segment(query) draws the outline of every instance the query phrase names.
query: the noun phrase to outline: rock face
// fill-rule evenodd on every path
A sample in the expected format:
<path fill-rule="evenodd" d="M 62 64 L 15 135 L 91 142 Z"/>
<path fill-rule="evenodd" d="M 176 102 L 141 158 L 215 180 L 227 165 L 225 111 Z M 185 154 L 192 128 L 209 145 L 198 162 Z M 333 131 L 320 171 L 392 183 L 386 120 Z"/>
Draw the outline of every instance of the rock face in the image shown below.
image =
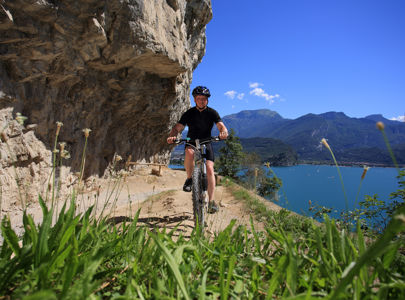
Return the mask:
<path fill-rule="evenodd" d="M 64 123 L 58 140 L 66 142 L 66 147 L 72 158 L 64 163 L 75 171 L 79 170 L 84 142 L 82 129 L 88 128 L 92 130 L 87 144 L 85 176 L 102 175 L 116 152 L 124 158 L 131 155 L 133 160 L 168 162 L 170 150 L 165 141 L 170 128 L 190 105 L 189 98 L 192 73 L 201 60 L 205 52 L 205 27 L 212 17 L 211 0 L 206 0 L 2 0 L 0 4 L 0 108 L 3 120 L 15 118 L 17 111 L 27 117 L 26 124 L 37 124 L 31 134 L 38 138 L 48 152 L 53 149 L 57 121 Z M 50 165 L 50 153 L 36 159 L 28 153 L 26 164 L 45 162 Z M 4 121 L 1 127 L 7 136 L 11 134 Z M 2 169 L 6 168 L 7 163 L 2 161 Z"/>

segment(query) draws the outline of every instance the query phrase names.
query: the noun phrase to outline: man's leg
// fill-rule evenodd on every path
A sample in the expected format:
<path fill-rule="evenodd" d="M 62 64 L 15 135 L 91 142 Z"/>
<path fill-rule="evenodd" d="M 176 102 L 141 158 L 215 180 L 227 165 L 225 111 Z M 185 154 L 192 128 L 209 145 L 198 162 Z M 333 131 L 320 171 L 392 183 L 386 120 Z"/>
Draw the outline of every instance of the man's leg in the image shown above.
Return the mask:
<path fill-rule="evenodd" d="M 194 149 L 193 149 L 190 147 L 186 147 L 185 152 L 185 158 L 184 165 L 186 170 L 187 178 L 183 186 L 183 191 L 187 192 L 191 192 L 192 188 L 192 175 L 194 167 Z"/>
<path fill-rule="evenodd" d="M 193 171 L 194 167 L 194 149 L 190 147 L 186 147 L 185 152 L 185 157 L 184 166 L 186 170 L 187 178 L 191 178 L 192 176 Z"/>
<path fill-rule="evenodd" d="M 206 162 L 207 176 L 208 185 L 207 189 L 210 203 L 213 199 L 214 201 L 215 183 L 214 166 L 214 162 L 210 160 L 207 160 Z"/>

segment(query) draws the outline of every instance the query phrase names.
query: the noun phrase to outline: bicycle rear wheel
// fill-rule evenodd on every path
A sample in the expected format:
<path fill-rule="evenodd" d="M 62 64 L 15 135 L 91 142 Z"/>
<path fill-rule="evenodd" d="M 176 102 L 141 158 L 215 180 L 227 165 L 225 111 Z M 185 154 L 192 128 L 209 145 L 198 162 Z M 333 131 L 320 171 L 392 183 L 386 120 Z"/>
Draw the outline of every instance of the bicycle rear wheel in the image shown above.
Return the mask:
<path fill-rule="evenodd" d="M 205 225 L 204 204 L 205 192 L 203 188 L 203 174 L 202 170 L 200 166 L 196 165 L 193 172 L 192 181 L 193 181 L 192 188 L 193 214 L 194 212 L 195 225 L 199 225 L 202 230 L 203 230 Z"/>

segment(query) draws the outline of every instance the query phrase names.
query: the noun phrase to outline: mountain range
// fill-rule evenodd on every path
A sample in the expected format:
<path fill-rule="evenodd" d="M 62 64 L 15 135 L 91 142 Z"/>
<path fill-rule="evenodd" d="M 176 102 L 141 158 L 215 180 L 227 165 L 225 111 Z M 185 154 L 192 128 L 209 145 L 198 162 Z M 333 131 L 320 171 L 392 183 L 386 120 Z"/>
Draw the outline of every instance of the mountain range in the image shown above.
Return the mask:
<path fill-rule="evenodd" d="M 331 162 L 331 155 L 320 143 L 323 137 L 327 140 L 339 163 L 362 163 L 388 165 L 392 165 L 392 160 L 389 154 L 383 135 L 376 127 L 376 122 L 384 122 L 386 136 L 399 164 L 405 164 L 405 123 L 386 119 L 381 115 L 372 115 L 361 118 L 353 118 L 346 115 L 342 112 L 328 112 L 321 114 L 307 114 L 296 119 L 288 119 L 284 118 L 274 111 L 265 109 L 260 110 L 247 110 L 234 114 L 225 116 L 221 119 L 229 129 L 233 129 L 241 141 L 249 138 L 252 145 L 253 138 L 257 138 L 258 144 L 263 143 L 263 138 L 270 138 L 279 140 L 291 146 L 297 152 L 299 162 Z"/>

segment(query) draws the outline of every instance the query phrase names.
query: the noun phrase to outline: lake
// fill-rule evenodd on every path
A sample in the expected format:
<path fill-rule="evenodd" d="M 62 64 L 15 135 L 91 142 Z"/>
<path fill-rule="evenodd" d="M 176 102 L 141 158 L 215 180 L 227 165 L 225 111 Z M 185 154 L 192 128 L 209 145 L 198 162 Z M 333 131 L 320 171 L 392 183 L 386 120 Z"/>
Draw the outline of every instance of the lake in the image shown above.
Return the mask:
<path fill-rule="evenodd" d="M 277 176 L 282 179 L 283 185 L 279 192 L 279 201 L 275 202 L 279 205 L 289 210 L 305 215 L 311 215 L 309 208 L 309 200 L 314 204 L 331 208 L 334 210 L 330 215 L 334 217 L 338 217 L 340 212 L 345 210 L 346 205 L 343 191 L 337 170 L 335 166 L 319 165 L 299 165 L 288 167 L 273 167 L 271 168 Z M 370 167 L 361 185 L 357 202 L 364 200 L 365 195 L 372 195 L 377 194 L 380 200 L 389 201 L 389 196 L 391 192 L 396 191 L 399 187 L 396 176 L 399 174 L 395 168 Z M 339 166 L 342 175 L 346 193 L 348 200 L 348 206 L 349 210 L 354 208 L 356 196 L 360 185 L 361 177 L 363 171 L 363 167 L 345 167 Z M 184 166 L 169 166 L 173 168 Z"/>
<path fill-rule="evenodd" d="M 331 216 L 337 217 L 341 211 L 344 211 L 346 207 L 345 198 L 338 172 L 336 166 L 318 165 L 299 165 L 290 167 L 273 167 L 272 169 L 277 176 L 282 179 L 283 185 L 279 192 L 279 201 L 276 203 L 285 208 L 306 215 L 310 215 L 309 209 L 309 200 L 314 204 L 332 208 L 334 210 Z M 365 196 L 377 194 L 379 200 L 389 201 L 389 196 L 391 192 L 396 191 L 399 187 L 396 176 L 399 174 L 395 168 L 386 168 L 377 167 L 369 169 L 361 185 L 357 202 L 364 200 Z M 363 167 L 339 167 L 343 180 L 348 201 L 348 206 L 349 210 L 353 209 L 360 184 L 363 171 Z"/>

